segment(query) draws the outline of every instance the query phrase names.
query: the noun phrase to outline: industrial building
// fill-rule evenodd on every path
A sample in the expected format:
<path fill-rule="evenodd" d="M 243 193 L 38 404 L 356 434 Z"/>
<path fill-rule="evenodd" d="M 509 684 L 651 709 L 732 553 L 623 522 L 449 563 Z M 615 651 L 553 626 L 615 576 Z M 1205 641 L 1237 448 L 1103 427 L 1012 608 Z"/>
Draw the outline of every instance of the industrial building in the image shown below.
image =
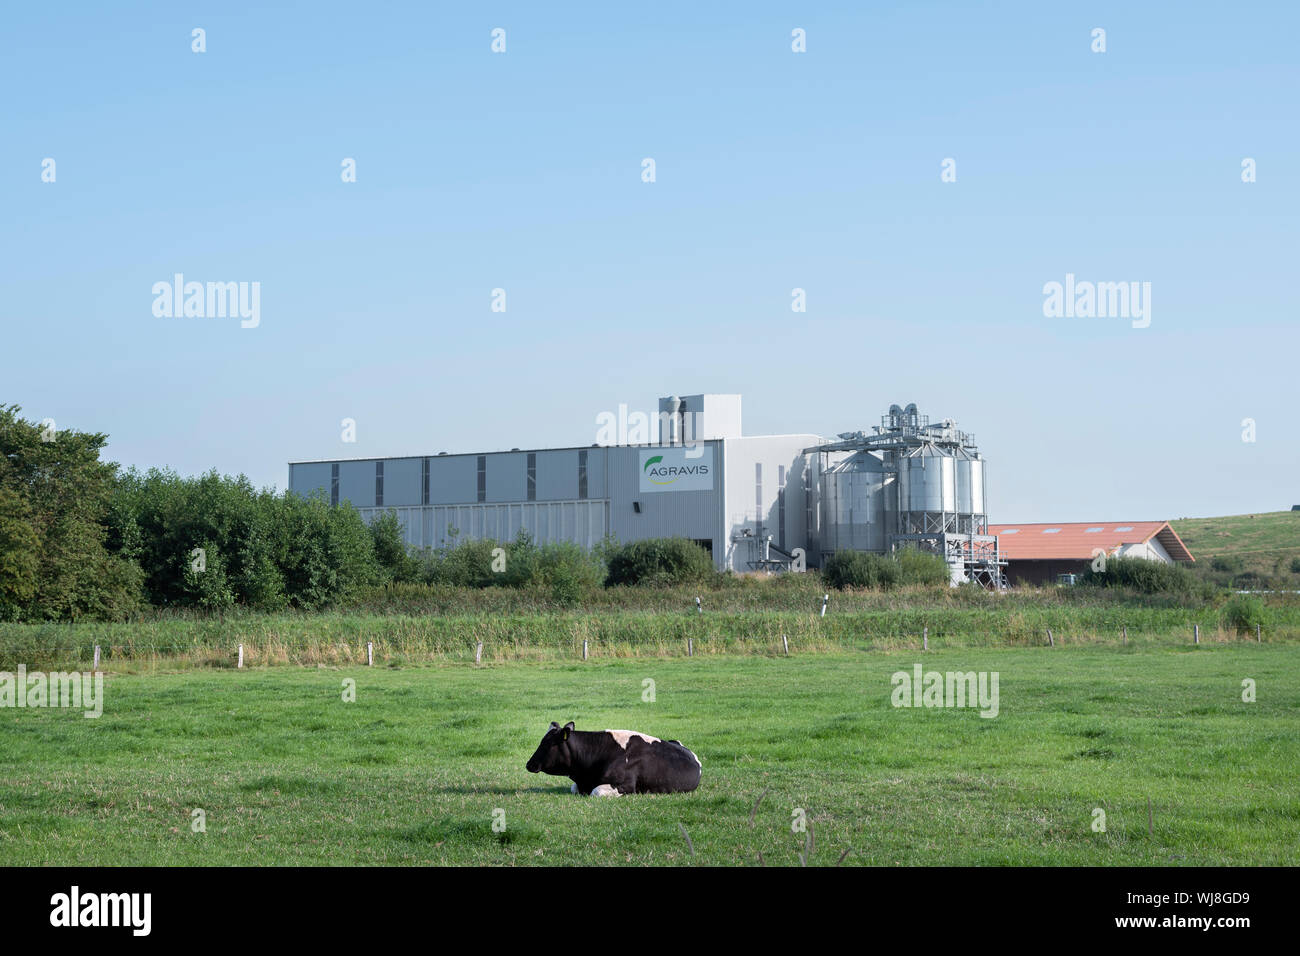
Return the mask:
<path fill-rule="evenodd" d="M 1194 557 L 1167 521 L 1133 522 L 1101 522 L 1005 524 L 991 526 L 988 531 L 998 537 L 1001 554 L 1007 561 L 1007 579 L 1011 586 L 1055 584 L 1062 576 L 1081 574 L 1100 557 L 1134 557 L 1166 563 L 1194 562 Z"/>
<path fill-rule="evenodd" d="M 894 406 L 871 431 L 845 432 L 832 441 L 813 434 L 743 436 L 740 395 L 701 394 L 659 399 L 657 442 L 390 458 L 290 462 L 288 489 L 301 494 L 324 493 L 333 504 L 349 500 L 368 520 L 391 508 L 403 523 L 410 546 L 435 549 L 466 538 L 508 541 L 523 528 L 539 542 L 572 541 L 589 548 L 611 534 L 620 544 L 647 538 L 678 536 L 695 540 L 710 552 L 719 570 L 748 571 L 815 567 L 838 548 L 885 552 L 912 545 L 941 554 L 948 560 L 954 582 L 974 580 L 991 587 L 1004 586 L 1002 559 L 986 515 L 985 463 L 969 434 L 959 431 L 949 418 L 934 425 L 913 406 Z"/>

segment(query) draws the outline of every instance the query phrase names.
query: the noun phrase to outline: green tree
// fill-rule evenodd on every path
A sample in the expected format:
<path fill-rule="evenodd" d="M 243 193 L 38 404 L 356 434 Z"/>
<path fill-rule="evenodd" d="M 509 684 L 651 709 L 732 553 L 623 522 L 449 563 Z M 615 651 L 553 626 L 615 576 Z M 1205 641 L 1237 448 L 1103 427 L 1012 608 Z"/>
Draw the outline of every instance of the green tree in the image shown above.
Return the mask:
<path fill-rule="evenodd" d="M 108 613 L 123 617 L 139 607 L 138 576 L 127 558 L 106 548 L 106 521 L 118 466 L 98 460 L 106 438 L 105 434 L 47 429 L 19 417 L 20 406 L 0 407 L 0 488 L 0 534 L 4 535 L 5 571 L 0 571 L 0 600 L 9 615 L 33 619 L 71 619 Z"/>

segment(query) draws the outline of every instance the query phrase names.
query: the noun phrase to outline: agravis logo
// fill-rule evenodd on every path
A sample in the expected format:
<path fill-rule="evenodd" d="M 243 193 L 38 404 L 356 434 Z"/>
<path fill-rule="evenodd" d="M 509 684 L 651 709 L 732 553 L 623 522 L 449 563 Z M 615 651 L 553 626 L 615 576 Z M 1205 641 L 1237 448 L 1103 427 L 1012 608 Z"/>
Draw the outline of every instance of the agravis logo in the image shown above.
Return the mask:
<path fill-rule="evenodd" d="M 670 485 L 683 478 L 708 476 L 710 467 L 706 464 L 687 466 L 667 466 L 662 464 L 663 460 L 662 454 L 648 458 L 643 466 L 643 473 L 649 482 L 658 485 Z"/>

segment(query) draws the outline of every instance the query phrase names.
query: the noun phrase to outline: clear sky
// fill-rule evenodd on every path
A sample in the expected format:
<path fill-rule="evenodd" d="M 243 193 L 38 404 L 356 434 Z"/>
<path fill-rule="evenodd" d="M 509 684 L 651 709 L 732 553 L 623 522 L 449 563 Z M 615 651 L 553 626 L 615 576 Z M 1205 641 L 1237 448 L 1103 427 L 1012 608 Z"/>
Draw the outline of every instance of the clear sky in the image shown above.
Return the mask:
<path fill-rule="evenodd" d="M 746 433 L 835 432 L 870 427 L 896 401 L 973 431 L 989 463 L 989 516 L 999 521 L 1145 519 L 1276 510 L 1300 503 L 1300 308 L 1298 3 L 1034 3 L 265 3 L 7 4 L 0 33 L 0 318 L 0 402 L 22 404 L 25 417 L 110 434 L 109 457 L 126 465 L 247 474 L 256 484 L 285 487 L 288 460 L 576 445 L 595 441 L 597 415 L 622 404 L 651 412 L 667 393 L 742 392 Z M 238 318 L 155 317 L 153 286 L 179 272 L 190 282 L 260 282 L 259 325 L 243 329 Z M 1045 317 L 1044 284 L 1077 281 L 1151 283 L 1149 327 L 1118 317 Z M 341 419 L 356 420 L 356 443 L 341 442 Z M 792 289 L 806 290 L 807 312 L 792 312 Z M 505 29 L 506 52 L 492 53 L 492 29 Z M 1257 182 L 1242 183 L 1244 158 L 1255 159 Z M 791 51 L 794 29 L 806 30 L 806 53 Z M 356 160 L 356 182 L 341 181 L 344 159 Z M 506 312 L 491 311 L 495 288 L 506 290 Z M 192 52 L 194 28 L 205 30 L 206 53 Z M 1093 28 L 1105 29 L 1106 52 L 1093 52 Z M 655 182 L 642 182 L 642 159 L 655 160 Z M 946 158 L 955 160 L 956 182 L 940 181 Z M 55 160 L 55 182 L 42 182 L 44 159 Z"/>

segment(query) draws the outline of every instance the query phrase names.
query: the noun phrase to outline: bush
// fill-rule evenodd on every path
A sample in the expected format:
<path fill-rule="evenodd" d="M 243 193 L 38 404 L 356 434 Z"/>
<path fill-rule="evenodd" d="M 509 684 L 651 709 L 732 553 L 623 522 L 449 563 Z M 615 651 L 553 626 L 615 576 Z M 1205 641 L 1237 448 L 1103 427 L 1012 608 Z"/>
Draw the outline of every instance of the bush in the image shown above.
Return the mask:
<path fill-rule="evenodd" d="M 1235 556 L 1216 556 L 1211 559 L 1210 565 L 1212 570 L 1219 572 L 1236 573 L 1242 571 L 1244 566 L 1243 560 L 1239 557 Z"/>
<path fill-rule="evenodd" d="M 1267 622 L 1267 613 L 1263 602 L 1259 597 L 1252 595 L 1235 595 L 1226 602 L 1220 612 L 1220 619 L 1224 627 L 1230 628 L 1240 633 L 1254 633 L 1257 626 L 1263 628 Z"/>
<path fill-rule="evenodd" d="M 483 588 L 497 583 L 492 567 L 493 560 L 492 551 L 499 546 L 496 542 L 488 540 L 467 540 L 435 551 L 425 569 L 426 582 L 462 587 Z"/>
<path fill-rule="evenodd" d="M 1296 574 L 1300 574 L 1300 556 L 1292 559 L 1289 566 L 1291 573 Z"/>
<path fill-rule="evenodd" d="M 417 580 L 422 569 L 418 559 L 410 554 L 405 541 L 404 530 L 395 510 L 389 509 L 371 522 L 370 529 L 376 561 L 391 582 L 405 583 Z"/>
<path fill-rule="evenodd" d="M 902 573 L 900 563 L 884 555 L 854 551 L 838 551 L 827 559 L 822 569 L 822 577 L 827 586 L 839 589 L 858 588 L 890 589 L 901 581 Z"/>
<path fill-rule="evenodd" d="M 1232 587 L 1241 590 L 1268 590 L 1273 588 L 1274 583 L 1269 575 L 1258 572 L 1252 571 L 1247 571 L 1235 576 L 1232 580 Z"/>
<path fill-rule="evenodd" d="M 608 558 L 607 586 L 628 585 L 642 585 L 659 586 L 690 583 L 707 580 L 715 574 L 712 558 L 704 548 L 686 538 L 659 538 L 640 540 L 614 549 Z"/>
<path fill-rule="evenodd" d="M 895 555 L 899 567 L 901 584 L 907 585 L 947 586 L 951 581 L 951 574 L 947 562 L 939 555 L 913 548 L 905 548 Z"/>
<path fill-rule="evenodd" d="M 1189 571 L 1182 566 L 1136 557 L 1130 558 L 1119 557 L 1106 560 L 1105 570 L 1097 571 L 1090 567 L 1082 574 L 1081 583 L 1097 587 L 1125 588 L 1147 594 L 1186 594 L 1195 590 L 1195 580 Z"/>

